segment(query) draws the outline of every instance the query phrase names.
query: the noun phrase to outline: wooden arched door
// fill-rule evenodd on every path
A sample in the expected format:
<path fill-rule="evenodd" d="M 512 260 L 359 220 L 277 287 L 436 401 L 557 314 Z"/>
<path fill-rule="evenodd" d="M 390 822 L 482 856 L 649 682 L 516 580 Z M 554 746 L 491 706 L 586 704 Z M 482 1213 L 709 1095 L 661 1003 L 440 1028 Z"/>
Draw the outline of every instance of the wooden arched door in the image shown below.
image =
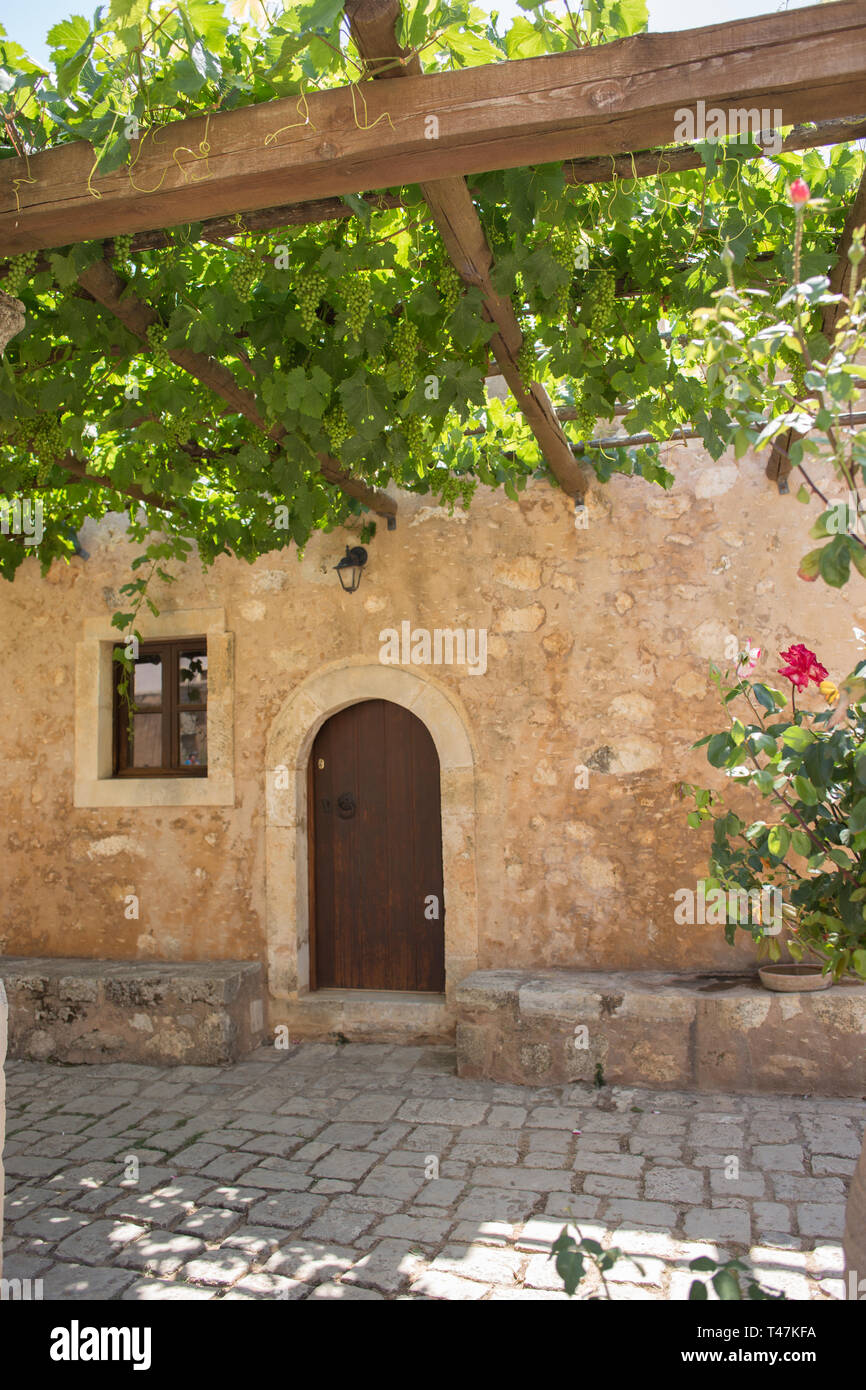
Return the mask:
<path fill-rule="evenodd" d="M 381 699 L 354 704 L 332 716 L 320 729 L 311 752 L 308 786 L 311 841 L 311 987 L 444 992 L 444 916 L 439 761 L 432 737 L 422 722 L 406 708 Z"/>

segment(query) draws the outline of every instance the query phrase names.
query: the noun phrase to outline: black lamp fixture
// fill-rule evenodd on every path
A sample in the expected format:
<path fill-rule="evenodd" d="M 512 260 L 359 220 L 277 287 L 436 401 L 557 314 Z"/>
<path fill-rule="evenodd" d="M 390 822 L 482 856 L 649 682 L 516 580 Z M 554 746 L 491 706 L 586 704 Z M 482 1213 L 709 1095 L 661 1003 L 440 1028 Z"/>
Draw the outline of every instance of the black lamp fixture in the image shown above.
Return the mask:
<path fill-rule="evenodd" d="M 355 592 L 359 586 L 363 569 L 367 562 L 368 556 L 365 548 L 358 546 L 351 547 L 347 546 L 345 555 L 334 567 L 338 574 L 343 590 L 350 593 Z"/>

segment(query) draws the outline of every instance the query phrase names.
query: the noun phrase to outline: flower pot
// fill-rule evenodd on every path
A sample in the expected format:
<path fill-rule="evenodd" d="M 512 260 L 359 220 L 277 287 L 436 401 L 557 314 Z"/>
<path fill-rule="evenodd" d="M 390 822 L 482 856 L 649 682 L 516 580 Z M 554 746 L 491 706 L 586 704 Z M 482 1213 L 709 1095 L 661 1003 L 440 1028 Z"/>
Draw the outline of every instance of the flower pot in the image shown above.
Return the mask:
<path fill-rule="evenodd" d="M 820 965 L 804 963 L 776 963 L 760 967 L 758 973 L 764 987 L 775 992 L 806 992 L 826 989 L 833 984 L 833 977 L 830 973 L 822 974 Z"/>
<path fill-rule="evenodd" d="M 866 1134 L 864 1139 L 858 1164 L 853 1177 L 848 1197 L 843 1245 L 845 1256 L 845 1297 L 859 1299 L 861 1286 L 866 1292 Z"/>

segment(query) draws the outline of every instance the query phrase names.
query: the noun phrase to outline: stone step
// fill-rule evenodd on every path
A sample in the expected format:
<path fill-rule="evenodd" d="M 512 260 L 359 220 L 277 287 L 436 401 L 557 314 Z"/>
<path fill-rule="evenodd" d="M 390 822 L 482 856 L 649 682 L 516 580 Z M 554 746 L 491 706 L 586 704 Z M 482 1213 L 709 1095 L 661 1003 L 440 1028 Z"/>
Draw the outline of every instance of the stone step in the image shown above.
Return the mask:
<path fill-rule="evenodd" d="M 463 979 L 456 992 L 458 1075 L 535 1085 L 583 1081 L 690 1090 L 862 1096 L 866 1091 L 866 986 L 846 979 L 822 992 L 774 994 L 764 989 L 755 975 L 674 974 L 659 972 L 597 972 L 558 970 L 499 970 L 475 972 Z"/>
<path fill-rule="evenodd" d="M 157 1065 L 189 1064 L 222 1065 L 238 1060 L 262 1043 L 264 1023 L 264 983 L 262 966 L 255 962 L 223 961 L 185 962 L 26 958 L 0 957 L 0 978 L 5 984 L 9 1010 L 9 1055 L 16 1058 L 74 1063 L 97 1062 L 130 1062 Z"/>

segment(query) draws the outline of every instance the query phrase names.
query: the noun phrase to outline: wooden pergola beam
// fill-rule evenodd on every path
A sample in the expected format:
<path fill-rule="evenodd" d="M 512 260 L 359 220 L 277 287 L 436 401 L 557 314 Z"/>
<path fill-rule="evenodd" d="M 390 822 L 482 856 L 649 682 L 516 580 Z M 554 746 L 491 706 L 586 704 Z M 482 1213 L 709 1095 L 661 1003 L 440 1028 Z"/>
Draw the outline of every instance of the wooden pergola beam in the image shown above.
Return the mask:
<path fill-rule="evenodd" d="M 649 179 L 703 167 L 703 156 L 696 146 L 681 145 L 650 149 L 618 157 L 604 156 L 582 161 L 569 161 L 562 166 L 565 182 L 571 185 L 586 185 L 610 182 L 616 179 Z M 250 232 L 277 230 L 281 227 L 311 225 L 351 219 L 357 215 L 354 209 L 340 197 L 257 209 L 244 215 L 244 228 Z M 782 142 L 781 153 L 796 152 L 844 142 L 866 139 L 866 117 L 857 116 L 795 127 Z M 202 241 L 221 241 L 238 235 L 239 227 L 232 216 L 205 219 L 199 236 Z M 131 246 L 131 253 L 164 248 L 173 244 L 172 230 L 155 229 L 135 234 Z M 365 197 L 373 211 L 407 207 L 410 203 L 395 194 L 367 193 Z"/>
<path fill-rule="evenodd" d="M 524 338 L 510 298 L 497 292 L 492 282 L 493 255 L 464 179 L 458 176 L 421 183 L 420 190 L 430 210 L 451 261 L 465 283 L 480 288 L 484 297 L 484 315 L 497 328 L 488 345 L 555 478 L 569 496 L 583 499 L 588 481 L 576 460 L 549 397 L 540 383 L 524 383 L 516 361 Z M 348 0 L 345 6 L 355 42 L 373 80 L 402 79 L 406 82 L 420 67 L 417 57 L 407 60 L 396 39 L 395 26 L 401 12 L 400 0 Z M 389 80 L 388 88 L 401 85 Z"/>
<path fill-rule="evenodd" d="M 255 395 L 246 388 L 238 385 L 230 371 L 215 359 L 189 349 L 169 349 L 169 357 L 175 364 L 221 398 L 232 411 L 241 415 L 277 445 L 288 433 L 281 424 L 269 427 Z M 147 328 L 161 321 L 155 310 L 131 291 L 121 278 L 106 261 L 97 261 L 79 276 L 79 284 L 95 300 L 108 310 L 150 351 Z M 382 517 L 396 516 L 397 504 L 392 498 L 351 475 L 334 459 L 320 453 L 318 457 L 320 471 L 326 480 Z"/>
<path fill-rule="evenodd" d="M 866 47 L 866 6 L 859 0 L 838 2 L 672 34 L 645 34 L 561 54 L 403 78 L 366 87 L 362 104 L 353 85 L 168 123 L 131 144 L 134 166 L 91 178 L 94 156 L 89 142 L 70 143 L 24 158 L 0 160 L 0 256 L 248 212 L 279 203 L 295 203 L 497 169 L 626 153 L 673 140 L 677 112 L 701 102 L 723 110 L 780 109 L 782 125 L 846 116 L 862 108 Z M 438 119 L 438 138 L 430 138 L 430 115 Z"/>

